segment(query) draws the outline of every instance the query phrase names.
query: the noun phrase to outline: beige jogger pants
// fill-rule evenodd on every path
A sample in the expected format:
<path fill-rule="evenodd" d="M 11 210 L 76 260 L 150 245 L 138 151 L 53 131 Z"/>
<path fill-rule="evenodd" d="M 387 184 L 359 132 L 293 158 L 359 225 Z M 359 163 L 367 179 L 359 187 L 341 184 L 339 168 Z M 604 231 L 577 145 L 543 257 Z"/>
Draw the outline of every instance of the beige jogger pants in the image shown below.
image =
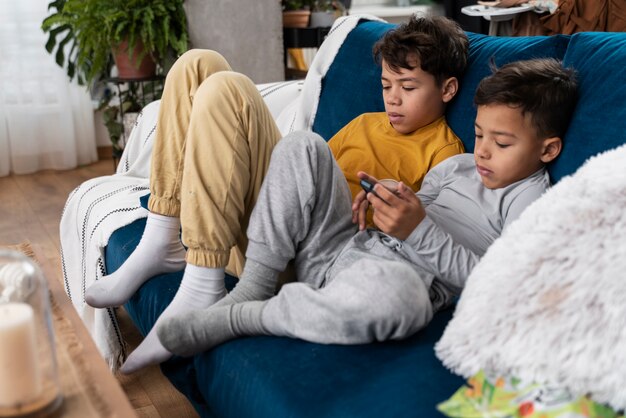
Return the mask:
<path fill-rule="evenodd" d="M 216 52 L 207 50 L 190 50 L 180 57 L 168 73 L 160 106 L 151 166 L 149 211 L 168 216 L 180 216 L 183 242 L 188 249 L 185 261 L 194 265 L 209 267 L 226 267 L 229 272 L 239 275 L 242 270 L 247 242 L 246 229 L 275 145 L 280 140 L 281 135 L 268 109 L 253 82 L 244 75 L 233 72 L 224 58 Z"/>

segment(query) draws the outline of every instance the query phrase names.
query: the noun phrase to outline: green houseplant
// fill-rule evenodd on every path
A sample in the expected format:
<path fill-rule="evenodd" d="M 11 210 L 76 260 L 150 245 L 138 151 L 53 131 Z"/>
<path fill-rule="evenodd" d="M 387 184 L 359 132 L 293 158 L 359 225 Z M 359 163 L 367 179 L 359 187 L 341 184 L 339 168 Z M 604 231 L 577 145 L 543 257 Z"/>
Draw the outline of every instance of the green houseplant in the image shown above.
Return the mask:
<path fill-rule="evenodd" d="M 141 61 L 146 55 L 150 56 L 161 65 L 171 53 L 178 55 L 186 51 L 188 47 L 187 23 L 182 0 L 53 0 L 48 7 L 53 13 L 43 21 L 42 28 L 48 35 L 46 49 L 55 56 L 58 64 L 66 69 L 70 79 L 77 77 L 80 84 L 89 84 L 110 77 L 113 60 L 112 50 L 128 41 L 127 55 L 132 56 L 140 44 L 137 58 Z"/>
<path fill-rule="evenodd" d="M 334 10 L 333 3 L 335 2 L 332 0 L 314 0 L 312 3 L 312 11 L 325 12 Z"/>
<path fill-rule="evenodd" d="M 330 27 L 333 23 L 335 19 L 335 4 L 342 6 L 341 3 L 330 0 L 314 0 L 312 6 L 312 11 L 310 20 L 309 25 L 311 27 Z"/>
<path fill-rule="evenodd" d="M 176 57 L 188 49 L 188 39 L 187 22 L 182 0 L 54 0 L 47 5 L 51 13 L 42 23 L 42 30 L 48 34 L 46 50 L 55 56 L 57 64 L 65 69 L 70 79 L 76 78 L 80 84 L 85 84 L 93 91 L 95 86 L 111 78 L 114 62 L 114 50 L 121 48 L 128 61 L 134 59 L 129 68 L 142 66 L 148 61 L 154 61 L 152 68 L 163 75 Z M 115 91 L 106 87 L 99 106 L 113 146 L 113 155 L 118 156 L 123 151 L 120 142 L 124 132 L 121 113 L 138 112 L 148 101 L 160 98 L 163 85 L 161 81 L 154 81 L 152 85 L 151 95 L 140 94 L 135 84 L 129 83 L 127 89 Z M 117 60 L 119 75 L 123 75 L 121 62 Z"/>

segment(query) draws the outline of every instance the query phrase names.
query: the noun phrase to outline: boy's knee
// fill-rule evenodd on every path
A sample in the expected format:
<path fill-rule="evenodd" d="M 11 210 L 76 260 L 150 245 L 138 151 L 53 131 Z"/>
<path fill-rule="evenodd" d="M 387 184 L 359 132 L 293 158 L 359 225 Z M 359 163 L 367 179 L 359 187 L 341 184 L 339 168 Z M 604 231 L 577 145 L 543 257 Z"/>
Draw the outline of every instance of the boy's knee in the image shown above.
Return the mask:
<path fill-rule="evenodd" d="M 369 300 L 366 306 L 361 307 L 367 316 L 369 324 L 376 340 L 397 339 L 408 337 L 422 328 L 432 319 L 432 308 L 427 288 L 420 276 L 414 269 L 403 263 L 395 261 L 373 260 L 364 260 L 355 264 L 360 273 L 356 272 L 366 293 L 372 298 L 361 298 L 365 301 Z"/>
<path fill-rule="evenodd" d="M 222 55 L 215 51 L 207 49 L 191 49 L 182 54 L 175 62 L 168 73 L 168 76 L 182 72 L 187 72 L 190 67 L 196 72 L 206 72 L 200 70 L 205 68 L 209 71 L 221 71 L 230 70 L 230 67 L 226 59 Z"/>
<path fill-rule="evenodd" d="M 284 137 L 276 146 L 273 153 L 278 154 L 282 154 L 295 155 L 299 153 L 308 156 L 315 155 L 320 152 L 329 152 L 329 147 L 323 138 L 314 132 L 304 131 L 295 131 Z"/>
<path fill-rule="evenodd" d="M 246 90 L 250 88 L 254 88 L 254 91 L 258 93 L 258 90 L 250 78 L 243 74 L 232 71 L 222 71 L 214 74 L 206 80 L 204 84 L 206 83 L 214 89 L 231 90 L 235 89 L 238 90 Z"/>
<path fill-rule="evenodd" d="M 214 50 L 206 49 L 194 48 L 196 49 L 191 49 L 185 52 L 178 58 L 176 62 L 185 63 L 196 62 L 200 60 L 221 60 L 226 61 L 224 57 L 220 54 Z"/>
<path fill-rule="evenodd" d="M 251 95 L 258 95 L 258 91 L 251 80 L 245 75 L 231 71 L 222 71 L 213 74 L 202 82 L 195 94 L 194 99 L 194 105 L 209 106 L 216 104 L 227 107 L 229 103 L 241 110 L 244 103 L 247 103 L 255 99 Z"/>
<path fill-rule="evenodd" d="M 396 278 L 396 285 L 391 292 L 390 302 L 393 307 L 391 310 L 391 316 L 396 323 L 395 331 L 396 335 L 390 337 L 395 339 L 410 336 L 424 327 L 429 323 L 433 316 L 432 304 L 429 297 L 429 292 L 424 282 L 418 273 L 408 266 L 404 266 L 405 270 L 404 274 L 399 274 Z"/>

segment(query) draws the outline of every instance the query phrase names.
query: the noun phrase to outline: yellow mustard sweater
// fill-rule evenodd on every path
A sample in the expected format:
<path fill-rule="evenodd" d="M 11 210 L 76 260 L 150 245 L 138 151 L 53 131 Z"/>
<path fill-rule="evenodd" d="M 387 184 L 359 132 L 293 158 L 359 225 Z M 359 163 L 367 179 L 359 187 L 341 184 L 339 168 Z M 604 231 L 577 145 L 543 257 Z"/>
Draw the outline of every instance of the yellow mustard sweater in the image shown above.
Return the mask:
<path fill-rule="evenodd" d="M 464 152 L 463 144 L 447 124 L 443 116 L 430 124 L 408 134 L 401 134 L 392 127 L 385 112 L 363 114 L 354 119 L 331 138 L 328 143 L 337 162 L 348 182 L 353 198 L 361 190 L 356 172 L 364 171 L 378 179 L 394 179 L 402 182 L 416 192 L 420 189 L 423 178 L 430 169 L 447 158 Z"/>

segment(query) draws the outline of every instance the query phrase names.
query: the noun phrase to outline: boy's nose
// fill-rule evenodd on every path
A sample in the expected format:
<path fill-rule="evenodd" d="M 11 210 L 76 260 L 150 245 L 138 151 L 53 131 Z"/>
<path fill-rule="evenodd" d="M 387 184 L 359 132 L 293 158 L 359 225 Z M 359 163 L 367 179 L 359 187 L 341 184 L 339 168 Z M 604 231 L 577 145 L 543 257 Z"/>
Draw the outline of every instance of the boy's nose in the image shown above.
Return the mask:
<path fill-rule="evenodd" d="M 486 159 L 488 158 L 490 154 L 489 155 L 488 147 L 483 144 L 478 145 L 477 143 L 475 146 L 475 153 L 478 157 L 482 159 Z"/>
<path fill-rule="evenodd" d="M 399 105 L 400 103 L 400 98 L 395 89 L 391 89 L 387 95 L 386 100 L 388 104 Z"/>

